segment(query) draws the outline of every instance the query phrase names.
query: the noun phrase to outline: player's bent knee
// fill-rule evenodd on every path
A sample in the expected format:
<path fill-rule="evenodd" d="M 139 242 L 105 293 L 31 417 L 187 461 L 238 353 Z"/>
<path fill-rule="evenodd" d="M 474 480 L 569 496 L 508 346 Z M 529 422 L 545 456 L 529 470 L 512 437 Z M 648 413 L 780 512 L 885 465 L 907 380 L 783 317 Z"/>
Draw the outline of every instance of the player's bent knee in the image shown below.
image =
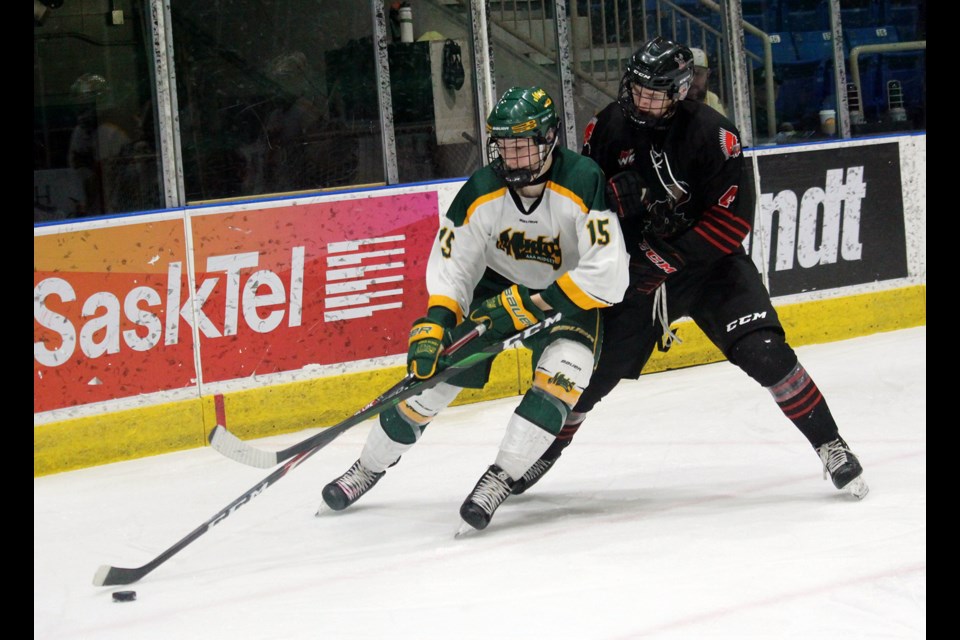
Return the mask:
<path fill-rule="evenodd" d="M 555 435 L 559 432 L 570 410 L 577 402 L 590 380 L 594 361 L 593 353 L 584 345 L 570 340 L 560 339 L 548 346 L 539 359 L 534 374 L 533 386 L 525 395 L 516 411 L 519 415 Z"/>
<path fill-rule="evenodd" d="M 417 441 L 426 427 L 437 414 L 452 402 L 462 389 L 446 383 L 441 383 L 436 386 L 418 395 L 401 402 L 380 414 L 380 423 L 384 431 L 392 440 L 404 444 L 412 444 Z"/>
<path fill-rule="evenodd" d="M 740 368 L 762 386 L 769 387 L 779 381 L 792 370 L 799 360 L 781 332 L 770 329 L 761 329 L 747 334 L 738 340 L 729 351 L 728 360 Z"/>
<path fill-rule="evenodd" d="M 516 414 L 531 423 L 553 435 L 557 435 L 560 431 L 570 408 L 561 401 L 555 397 L 535 387 L 531 387 L 526 393 L 515 411 Z"/>

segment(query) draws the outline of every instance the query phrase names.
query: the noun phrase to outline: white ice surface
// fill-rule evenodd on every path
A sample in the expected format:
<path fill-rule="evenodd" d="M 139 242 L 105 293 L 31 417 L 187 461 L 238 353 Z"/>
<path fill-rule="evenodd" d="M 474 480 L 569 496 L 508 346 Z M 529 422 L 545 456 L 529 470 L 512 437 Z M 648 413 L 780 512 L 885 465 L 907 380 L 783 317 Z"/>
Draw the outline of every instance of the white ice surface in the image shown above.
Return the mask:
<path fill-rule="evenodd" d="M 833 489 L 812 449 L 763 389 L 727 362 L 650 375 L 623 383 L 598 406 L 550 474 L 528 494 L 509 498 L 485 531 L 455 540 L 459 506 L 494 456 L 516 398 L 449 408 L 369 495 L 345 512 L 315 517 L 322 486 L 356 460 L 372 420 L 353 428 L 137 583 L 127 587 L 93 587 L 92 578 L 100 564 L 139 567 L 157 556 L 271 473 L 238 465 L 208 447 L 34 479 L 34 638 L 41 639 L 460 639 L 781 639 L 926 638 L 926 428 L 925 326 L 796 349 L 823 393 L 847 441 L 862 460 L 870 493 L 861 503 Z M 282 449 L 316 431 L 259 439 L 256 446 Z M 113 590 L 136 589 L 136 602 L 114 603 Z"/>

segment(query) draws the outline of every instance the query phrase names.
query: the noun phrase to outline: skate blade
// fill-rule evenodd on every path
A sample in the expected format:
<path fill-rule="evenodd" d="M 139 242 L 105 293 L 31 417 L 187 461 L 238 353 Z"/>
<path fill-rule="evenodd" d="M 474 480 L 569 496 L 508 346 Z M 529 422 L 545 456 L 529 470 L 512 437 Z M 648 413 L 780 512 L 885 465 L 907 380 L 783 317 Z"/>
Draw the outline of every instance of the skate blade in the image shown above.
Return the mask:
<path fill-rule="evenodd" d="M 454 539 L 461 539 L 469 536 L 476 533 L 480 532 L 465 521 L 461 520 L 457 530 L 454 535 Z"/>
<path fill-rule="evenodd" d="M 869 488 L 861 476 L 858 476 L 847 485 L 844 490 L 859 500 L 861 500 L 869 493 Z"/>
<path fill-rule="evenodd" d="M 315 517 L 322 517 L 328 513 L 332 511 L 326 504 L 322 499 L 321 502 L 316 512 L 315 513 Z"/>

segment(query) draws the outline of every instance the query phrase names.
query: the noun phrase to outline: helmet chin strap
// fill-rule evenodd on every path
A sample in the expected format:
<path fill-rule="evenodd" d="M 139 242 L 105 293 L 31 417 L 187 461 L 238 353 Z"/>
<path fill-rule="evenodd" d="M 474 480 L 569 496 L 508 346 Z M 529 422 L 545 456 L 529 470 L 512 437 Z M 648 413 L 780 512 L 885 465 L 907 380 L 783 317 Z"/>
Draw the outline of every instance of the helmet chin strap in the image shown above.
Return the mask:
<path fill-rule="evenodd" d="M 539 145 L 541 152 L 541 167 L 539 172 L 535 178 L 529 183 L 530 186 L 546 183 L 549 169 L 552 164 L 551 157 L 557 142 L 557 137 L 555 134 L 553 141 L 550 143 L 548 148 L 544 149 L 547 145 Z"/>
<path fill-rule="evenodd" d="M 556 137 L 544 154 L 541 150 L 542 163 L 539 170 L 534 177 L 533 172 L 529 170 L 524 170 L 522 174 L 518 175 L 515 173 L 515 181 L 508 180 L 509 186 L 524 195 L 529 195 L 522 192 L 531 187 L 541 187 L 540 189 L 535 189 L 538 195 L 542 188 L 542 186 L 547 182 L 549 170 L 552 165 L 552 154 L 556 144 Z M 538 145 L 543 149 L 547 145 Z"/>

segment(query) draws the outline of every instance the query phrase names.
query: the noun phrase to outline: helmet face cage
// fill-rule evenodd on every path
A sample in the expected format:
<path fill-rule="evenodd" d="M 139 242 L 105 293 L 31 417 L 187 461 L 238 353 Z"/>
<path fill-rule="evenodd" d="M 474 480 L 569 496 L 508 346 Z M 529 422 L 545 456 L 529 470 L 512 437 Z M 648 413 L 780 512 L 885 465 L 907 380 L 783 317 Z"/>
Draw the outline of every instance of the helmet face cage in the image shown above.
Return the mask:
<path fill-rule="evenodd" d="M 555 131 L 551 130 L 551 135 L 549 139 L 541 137 L 517 137 L 489 138 L 487 144 L 487 154 L 492 168 L 511 188 L 519 188 L 531 184 L 539 177 L 547 158 L 554 148 L 556 141 Z"/>
<path fill-rule="evenodd" d="M 537 87 L 513 87 L 506 92 L 491 112 L 486 125 L 488 135 L 487 156 L 492 169 L 513 189 L 529 185 L 538 178 L 549 155 L 556 145 L 559 128 L 559 120 L 550 97 L 544 90 Z"/>
<path fill-rule="evenodd" d="M 648 128 L 657 128 L 665 126 L 676 110 L 677 103 L 686 97 L 692 82 L 694 69 L 692 52 L 688 48 L 658 36 L 644 45 L 632 56 L 627 65 L 619 87 L 618 102 L 625 116 L 637 126 Z M 643 88 L 663 93 L 665 111 L 661 113 L 649 113 L 638 108 L 634 99 L 634 88 Z"/>

